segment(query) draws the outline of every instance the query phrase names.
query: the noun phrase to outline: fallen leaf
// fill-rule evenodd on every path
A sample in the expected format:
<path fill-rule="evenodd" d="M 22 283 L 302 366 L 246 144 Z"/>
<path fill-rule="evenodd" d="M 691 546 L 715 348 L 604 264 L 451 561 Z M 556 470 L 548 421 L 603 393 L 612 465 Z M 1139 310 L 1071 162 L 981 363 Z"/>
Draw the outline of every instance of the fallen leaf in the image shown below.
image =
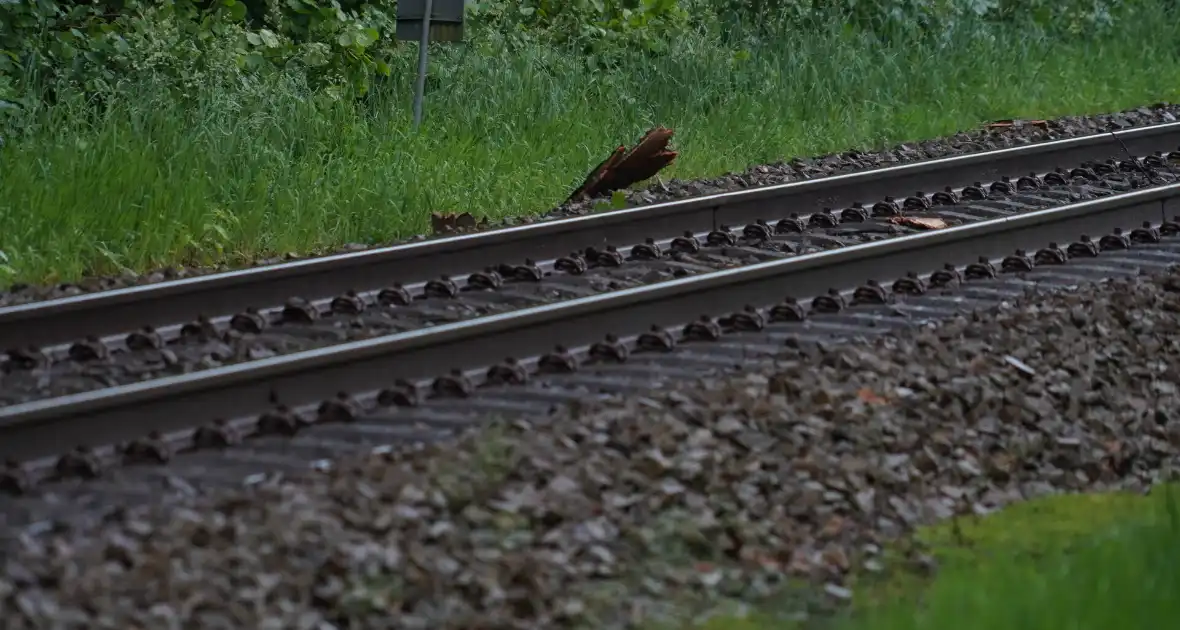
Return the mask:
<path fill-rule="evenodd" d="M 942 219 L 926 217 L 914 217 L 896 216 L 889 219 L 892 223 L 925 230 L 940 229 L 948 227 L 948 224 Z"/>
<path fill-rule="evenodd" d="M 1022 128 L 1028 126 L 1038 127 L 1044 129 L 1048 129 L 1048 121 L 1044 120 L 1003 119 L 987 124 L 985 128 L 989 130 L 996 130 L 1012 128 Z"/>
<path fill-rule="evenodd" d="M 865 403 L 874 404 L 887 404 L 889 400 L 877 394 L 868 388 L 863 388 L 858 391 L 858 398 Z"/>

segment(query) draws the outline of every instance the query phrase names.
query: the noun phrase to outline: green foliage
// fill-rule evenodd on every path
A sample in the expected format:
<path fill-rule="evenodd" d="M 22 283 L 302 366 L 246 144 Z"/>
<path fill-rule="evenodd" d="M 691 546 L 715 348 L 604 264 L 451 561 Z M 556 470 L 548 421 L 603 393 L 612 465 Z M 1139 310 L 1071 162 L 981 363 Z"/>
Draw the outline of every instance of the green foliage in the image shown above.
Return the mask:
<path fill-rule="evenodd" d="M 978 25 L 993 23 L 1025 23 L 1049 32 L 1079 34 L 1084 32 L 1089 34 L 1111 26 L 1118 13 L 1133 10 L 1137 0 L 793 0 L 700 0 L 699 4 L 715 7 L 724 24 L 790 25 L 795 26 L 810 24 L 833 15 L 843 16 L 851 25 L 877 33 L 920 30 L 940 34 L 966 20 L 972 20 Z"/>
<path fill-rule="evenodd" d="M 390 74 L 389 58 L 393 49 L 394 0 L 283 0 L 95 0 L 77 3 L 51 0 L 0 0 L 0 100 L 30 107 L 33 97 L 56 96 L 51 90 L 68 89 L 91 95 L 112 94 L 126 78 L 150 75 L 173 85 L 180 94 L 223 87 L 238 80 L 242 73 L 295 72 L 304 76 L 311 87 L 324 88 L 329 95 L 362 94 L 368 91 L 372 77 Z"/>
<path fill-rule="evenodd" d="M 671 38 L 685 31 L 690 22 L 686 5 L 692 4 L 681 0 L 525 0 L 518 2 L 502 0 L 481 0 L 472 5 L 472 17 L 502 32 L 514 32 L 543 38 L 559 45 L 570 47 L 595 59 L 607 58 L 628 50 L 663 52 Z"/>
<path fill-rule="evenodd" d="M 1180 102 L 1180 34 L 1166 13 L 1172 0 L 1159 0 L 1154 13 L 1116 22 L 1111 32 L 1088 38 L 1048 38 L 1027 27 L 958 28 L 948 40 L 860 35 L 836 17 L 814 27 L 731 46 L 711 34 L 691 32 L 670 42 L 667 53 L 624 56 L 610 72 L 588 66 L 582 57 L 535 40 L 511 49 L 485 28 L 469 45 L 436 47 L 422 133 L 410 125 L 416 45 L 405 46 L 392 58 L 392 74 L 362 99 L 320 99 L 297 72 L 268 72 L 254 78 L 231 65 L 234 84 L 222 89 L 197 89 L 180 100 L 166 81 L 138 75 L 96 107 L 86 94 L 66 94 L 53 106 L 29 110 L 22 132 L 6 137 L 0 152 L 0 287 L 10 281 L 55 282 L 131 269 L 140 271 L 181 264 L 240 264 L 289 252 L 312 254 L 354 243 L 382 244 L 430 231 L 429 213 L 470 211 L 493 220 L 542 212 L 561 202 L 607 152 L 658 123 L 675 129 L 678 158 L 665 176 L 684 179 L 709 177 L 787 158 L 875 148 L 948 134 L 1002 118 L 1040 118 L 1113 111 L 1160 101 Z"/>
<path fill-rule="evenodd" d="M 392 75 L 397 50 L 392 34 L 397 0 L 0 0 L 0 118 L 44 98 L 54 102 L 63 90 L 94 96 L 112 95 L 127 78 L 148 75 L 170 85 L 181 95 L 239 84 L 244 76 L 283 73 L 294 75 L 323 98 L 333 100 L 368 93 L 375 79 Z M 627 54 L 666 55 L 669 43 L 693 31 L 707 33 L 726 41 L 736 36 L 778 35 L 839 17 L 851 28 L 886 37 L 913 30 L 942 37 L 968 19 L 981 26 L 989 22 L 1028 22 L 1044 30 L 1089 35 L 1108 26 L 1143 0 L 473 0 L 469 6 L 473 32 L 517 44 L 548 43 L 578 54 L 592 66 L 613 65 Z"/>

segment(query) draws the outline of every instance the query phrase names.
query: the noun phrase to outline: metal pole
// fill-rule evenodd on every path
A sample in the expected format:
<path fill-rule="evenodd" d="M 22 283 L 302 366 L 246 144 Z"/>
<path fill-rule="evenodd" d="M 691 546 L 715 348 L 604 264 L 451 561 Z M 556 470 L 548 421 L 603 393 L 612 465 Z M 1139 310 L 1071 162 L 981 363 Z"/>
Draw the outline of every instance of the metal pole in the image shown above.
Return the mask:
<path fill-rule="evenodd" d="M 432 0 L 425 0 L 425 5 L 422 26 L 418 64 L 418 70 L 413 107 L 414 118 L 413 125 L 416 132 L 421 124 L 426 74 L 428 61 L 428 48 L 430 29 L 430 23 L 432 15 Z"/>

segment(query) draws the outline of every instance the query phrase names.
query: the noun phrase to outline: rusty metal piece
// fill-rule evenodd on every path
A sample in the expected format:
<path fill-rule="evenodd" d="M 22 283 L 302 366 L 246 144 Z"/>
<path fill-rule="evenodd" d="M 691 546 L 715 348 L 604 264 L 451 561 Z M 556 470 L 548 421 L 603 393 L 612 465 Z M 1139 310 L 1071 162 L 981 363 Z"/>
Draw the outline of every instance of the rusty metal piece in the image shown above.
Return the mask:
<path fill-rule="evenodd" d="M 865 209 L 861 203 L 857 202 L 852 206 L 841 211 L 840 217 L 842 222 L 847 222 L 862 223 L 868 221 L 870 217 L 870 211 Z"/>
<path fill-rule="evenodd" d="M 730 231 L 728 227 L 723 225 L 718 230 L 714 230 L 708 233 L 706 237 L 706 243 L 710 246 L 718 247 L 723 246 L 731 246 L 736 245 L 736 236 Z"/>
<path fill-rule="evenodd" d="M 538 372 L 543 374 L 566 373 L 571 373 L 577 371 L 579 364 L 577 358 L 564 346 L 558 344 L 553 351 L 542 356 L 538 362 Z"/>
<path fill-rule="evenodd" d="M 960 196 L 952 187 L 948 186 L 943 191 L 934 193 L 932 197 L 932 203 L 935 205 L 949 206 L 950 205 L 957 205 L 960 201 Z"/>
<path fill-rule="evenodd" d="M 1140 227 L 1133 230 L 1130 235 L 1130 240 L 1135 243 L 1147 244 L 1160 242 L 1161 238 L 1161 231 L 1146 220 Z"/>
<path fill-rule="evenodd" d="M 1082 235 L 1079 240 L 1072 243 L 1067 247 L 1067 253 L 1072 257 L 1082 257 L 1089 258 L 1096 257 L 1100 254 L 1100 249 L 1097 243 L 1092 240 L 1088 235 Z"/>
<path fill-rule="evenodd" d="M 457 297 L 460 291 L 458 286 L 449 275 L 443 275 L 437 279 L 431 280 L 425 283 L 423 290 L 424 295 L 429 298 L 451 299 Z"/>
<path fill-rule="evenodd" d="M 891 288 L 894 293 L 900 294 L 917 296 L 925 294 L 928 290 L 927 284 L 919 276 L 916 272 L 910 271 L 903 277 L 893 282 Z"/>
<path fill-rule="evenodd" d="M 503 283 L 503 278 L 497 271 L 489 267 L 480 272 L 476 272 L 469 275 L 466 281 L 466 288 L 470 290 L 496 290 L 502 287 Z"/>
<path fill-rule="evenodd" d="M 992 182 L 989 188 L 989 192 L 992 194 L 1007 195 L 1013 194 L 1014 188 L 1009 176 L 1004 176 L 999 180 Z"/>
<path fill-rule="evenodd" d="M 421 397 L 417 386 L 405 379 L 397 379 L 392 387 L 381 390 L 378 394 L 376 401 L 378 405 L 386 407 L 394 406 L 410 408 L 419 406 L 421 402 Z"/>
<path fill-rule="evenodd" d="M 103 471 L 102 462 L 92 450 L 83 446 L 79 446 L 58 458 L 54 468 L 55 474 L 60 478 L 73 478 L 94 479 L 100 477 Z"/>
<path fill-rule="evenodd" d="M 715 341 L 719 339 L 723 333 L 719 324 L 707 315 L 702 315 L 698 320 L 688 323 L 684 328 L 682 332 L 682 338 L 687 341 Z"/>
<path fill-rule="evenodd" d="M 995 267 L 990 260 L 982 256 L 977 259 L 977 262 L 967 265 L 964 271 L 964 277 L 968 280 L 972 280 L 993 279 L 997 277 L 998 273 Z"/>
<path fill-rule="evenodd" d="M 592 360 L 602 362 L 606 362 L 623 363 L 629 358 L 629 349 L 614 334 L 608 334 L 603 341 L 594 343 L 589 349 L 589 355 Z"/>
<path fill-rule="evenodd" d="M 1014 254 L 1006 257 L 1002 260 L 1000 270 L 1005 273 L 1016 273 L 1034 270 L 1035 262 L 1023 249 L 1017 249 Z"/>
<path fill-rule="evenodd" d="M 485 385 L 521 385 L 528 382 L 529 375 L 526 369 L 515 358 L 509 357 L 503 361 L 489 367 L 485 375 Z"/>
<path fill-rule="evenodd" d="M 1068 253 L 1055 242 L 1051 242 L 1048 247 L 1038 250 L 1034 256 L 1034 262 L 1038 265 L 1059 265 L 1066 264 L 1069 259 Z"/>
<path fill-rule="evenodd" d="M 514 279 L 519 281 L 538 282 L 544 278 L 544 274 L 534 260 L 527 258 L 523 264 L 512 267 L 511 276 Z"/>
<path fill-rule="evenodd" d="M 701 248 L 701 243 L 691 231 L 685 231 L 681 236 L 672 240 L 671 247 L 674 252 L 689 254 L 694 254 L 699 252 Z"/>
<path fill-rule="evenodd" d="M 1121 228 L 1115 228 L 1112 234 L 1106 235 L 1100 238 L 1099 243 L 1100 249 L 1104 251 L 1109 250 L 1123 250 L 1130 249 L 1131 245 L 1131 241 Z"/>
<path fill-rule="evenodd" d="M 633 246 L 630 253 L 631 258 L 637 260 L 656 260 L 662 258 L 663 253 L 660 247 L 654 238 L 648 237 L 643 243 Z"/>
<path fill-rule="evenodd" d="M 808 222 L 808 226 L 814 228 L 833 228 L 839 226 L 839 220 L 830 208 L 825 208 L 810 215 Z"/>
<path fill-rule="evenodd" d="M 345 293 L 332 299 L 329 306 L 330 313 L 353 316 L 361 314 L 366 309 L 366 305 L 363 299 L 354 291 L 350 290 Z"/>
<path fill-rule="evenodd" d="M 184 339 L 197 340 L 203 341 L 214 338 L 218 336 L 218 331 L 215 325 L 211 322 L 207 316 L 201 315 L 196 320 L 187 323 L 182 326 L 180 330 L 180 337 Z"/>
<path fill-rule="evenodd" d="M 377 298 L 378 303 L 384 306 L 406 306 L 411 304 L 413 299 L 408 290 L 400 283 L 396 283 L 389 287 L 385 288 L 379 291 Z"/>
<path fill-rule="evenodd" d="M 988 198 L 988 193 L 982 186 L 982 182 L 974 182 L 974 184 L 963 189 L 960 195 L 960 199 L 975 200 L 984 200 Z"/>
<path fill-rule="evenodd" d="M 258 334 L 268 327 L 268 320 L 255 308 L 251 307 L 246 310 L 231 317 L 229 324 L 230 329 L 245 334 Z"/>
<path fill-rule="evenodd" d="M 945 263 L 942 268 L 932 273 L 930 277 L 930 286 L 937 288 L 949 288 L 957 286 L 962 283 L 963 279 L 962 275 L 953 264 Z"/>
<path fill-rule="evenodd" d="M 586 260 L 580 253 L 573 252 L 568 256 L 562 257 L 556 260 L 554 265 L 555 269 L 573 275 L 582 275 L 587 271 L 588 267 Z"/>
<path fill-rule="evenodd" d="M 876 203 L 872 206 L 872 217 L 888 217 L 897 216 L 902 214 L 902 209 L 895 199 L 891 196 L 886 196 L 883 200 Z"/>
<path fill-rule="evenodd" d="M 23 495 L 29 493 L 33 488 L 35 484 L 33 479 L 29 472 L 22 467 L 20 463 L 15 461 L 7 461 L 0 470 L 0 493 L 4 493 L 12 495 Z"/>
<path fill-rule="evenodd" d="M 1034 172 L 1022 177 L 1018 178 L 1016 185 L 1017 191 L 1023 191 L 1025 192 L 1038 190 L 1044 187 L 1044 183 L 1038 175 Z"/>
<path fill-rule="evenodd" d="M 356 401 L 348 393 L 340 392 L 332 399 L 323 401 L 317 409 L 315 423 L 319 424 L 336 423 L 350 423 L 355 421 L 361 410 Z"/>
<path fill-rule="evenodd" d="M 86 339 L 76 342 L 69 347 L 68 351 L 68 355 L 71 360 L 79 362 L 104 361 L 110 358 L 110 354 L 109 350 L 103 342 L 94 336 L 88 336 Z"/>
<path fill-rule="evenodd" d="M 812 302 L 811 309 L 816 312 L 832 314 L 842 312 L 847 306 L 847 301 L 837 288 L 829 288 L 826 294 L 815 297 Z"/>
<path fill-rule="evenodd" d="M 854 291 L 851 302 L 852 305 L 871 304 L 886 304 L 889 300 L 889 294 L 885 288 L 881 286 L 879 282 L 870 279 Z"/>
<path fill-rule="evenodd" d="M 158 350 L 164 346 L 163 340 L 160 334 L 151 326 L 145 326 L 139 330 L 129 333 L 125 338 L 124 342 L 128 349 L 135 351 Z"/>
<path fill-rule="evenodd" d="M 719 320 L 720 325 L 726 330 L 755 332 L 763 330 L 766 325 L 766 318 L 758 309 L 751 305 L 745 305 L 741 311 L 732 314 Z"/>
<path fill-rule="evenodd" d="M 799 217 L 797 213 L 792 213 L 786 218 L 780 219 L 775 225 L 775 234 L 801 233 L 805 231 L 806 225 L 804 221 Z"/>
<path fill-rule="evenodd" d="M 625 263 L 624 258 L 620 252 L 613 246 L 607 245 L 603 251 L 592 247 L 585 249 L 585 257 L 592 265 L 602 267 L 620 267 Z"/>
<path fill-rule="evenodd" d="M 11 349 L 6 352 L 6 357 L 5 368 L 11 370 L 27 370 L 42 369 L 49 366 L 50 362 L 49 357 L 39 348 L 30 346 L 25 348 L 17 348 Z"/>
<path fill-rule="evenodd" d="M 192 433 L 192 445 L 194 449 L 217 448 L 222 448 L 240 444 L 243 438 L 239 430 L 224 419 L 217 419 L 210 424 L 199 427 Z"/>
<path fill-rule="evenodd" d="M 771 308 L 769 318 L 771 322 L 801 322 L 806 320 L 807 314 L 803 307 L 798 302 L 796 298 L 788 296 L 780 303 Z"/>
<path fill-rule="evenodd" d="M 260 415 L 255 426 L 255 434 L 262 436 L 270 436 L 274 435 L 285 436 L 292 436 L 311 424 L 305 420 L 285 405 L 281 405 Z"/>
<path fill-rule="evenodd" d="M 743 228 L 742 239 L 757 243 L 769 241 L 773 238 L 773 228 L 762 219 L 758 219 L 753 223 L 749 224 Z"/>
<path fill-rule="evenodd" d="M 475 387 L 473 383 L 461 369 L 453 369 L 447 374 L 436 378 L 431 384 L 431 394 L 436 397 L 466 398 L 474 391 Z"/>
<path fill-rule="evenodd" d="M 676 345 L 675 339 L 668 331 L 654 324 L 648 332 L 641 334 L 638 338 L 636 344 L 636 352 L 648 351 L 653 352 L 667 352 L 672 350 Z"/>
<path fill-rule="evenodd" d="M 118 451 L 123 465 L 148 464 L 167 464 L 175 454 L 171 444 L 163 438 L 157 430 L 145 437 L 137 439 L 119 447 Z"/>
<path fill-rule="evenodd" d="M 318 309 L 304 298 L 295 297 L 287 300 L 281 312 L 280 319 L 283 323 L 288 323 L 309 324 L 315 321 L 319 318 L 319 314 Z"/>

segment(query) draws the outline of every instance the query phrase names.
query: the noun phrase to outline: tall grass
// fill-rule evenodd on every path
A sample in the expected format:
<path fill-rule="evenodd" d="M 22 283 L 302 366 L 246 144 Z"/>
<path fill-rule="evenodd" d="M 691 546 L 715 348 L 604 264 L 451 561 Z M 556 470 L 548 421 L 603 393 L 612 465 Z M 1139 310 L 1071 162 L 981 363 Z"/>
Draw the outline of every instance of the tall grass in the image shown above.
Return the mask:
<path fill-rule="evenodd" d="M 182 105 L 145 79 L 96 115 L 87 104 L 71 102 L 33 113 L 31 132 L 10 139 L 0 152 L 0 280 L 46 281 L 177 264 L 231 263 L 274 252 L 322 250 L 350 242 L 382 242 L 424 231 L 431 211 L 469 211 L 494 217 L 539 212 L 554 206 L 604 153 L 656 123 L 674 127 L 680 156 L 671 174 L 681 177 L 709 176 L 791 156 L 882 145 L 954 132 L 990 119 L 1094 113 L 1176 98 L 1180 90 L 1180 31 L 1160 15 L 1121 23 L 1109 34 L 1054 41 L 1020 29 L 968 29 L 938 41 L 874 40 L 837 24 L 782 36 L 737 52 L 703 36 L 683 38 L 659 59 L 631 60 L 610 71 L 596 72 L 568 54 L 535 46 L 511 52 L 487 39 L 467 47 L 439 49 L 434 64 L 437 86 L 428 95 L 424 128 L 418 136 L 409 131 L 412 57 L 408 55 L 392 81 L 363 103 L 326 104 L 290 78 L 248 85 L 238 91 L 194 94 Z"/>

